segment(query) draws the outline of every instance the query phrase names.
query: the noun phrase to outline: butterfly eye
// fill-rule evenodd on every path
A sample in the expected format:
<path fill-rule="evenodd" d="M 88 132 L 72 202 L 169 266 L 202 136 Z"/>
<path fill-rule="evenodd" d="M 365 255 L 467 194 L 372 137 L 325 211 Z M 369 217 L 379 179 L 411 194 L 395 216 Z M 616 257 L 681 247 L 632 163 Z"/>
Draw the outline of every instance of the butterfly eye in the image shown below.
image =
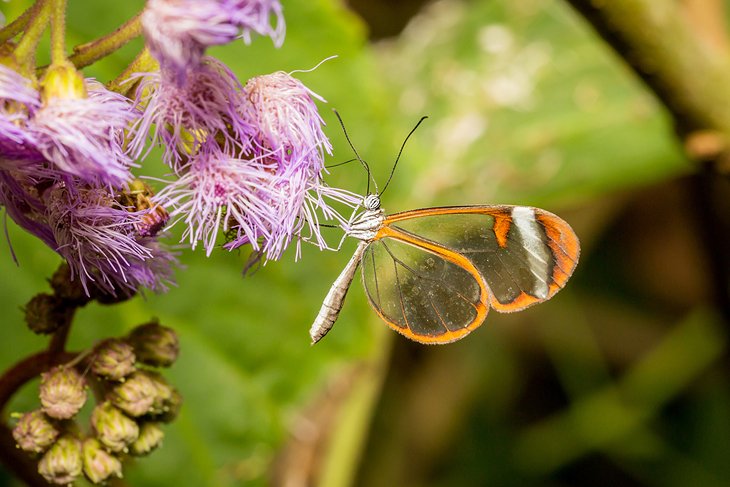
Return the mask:
<path fill-rule="evenodd" d="M 371 194 L 366 197 L 364 201 L 364 205 L 367 210 L 374 211 L 380 209 L 380 200 L 378 195 Z"/>

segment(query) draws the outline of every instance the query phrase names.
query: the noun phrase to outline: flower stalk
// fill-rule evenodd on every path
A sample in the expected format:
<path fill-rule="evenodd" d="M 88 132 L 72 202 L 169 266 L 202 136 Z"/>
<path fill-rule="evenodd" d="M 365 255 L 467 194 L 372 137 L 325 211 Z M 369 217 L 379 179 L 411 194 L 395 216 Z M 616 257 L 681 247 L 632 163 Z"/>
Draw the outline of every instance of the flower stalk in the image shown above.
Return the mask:
<path fill-rule="evenodd" d="M 38 0 L 35 6 L 31 8 L 28 21 L 23 36 L 14 51 L 15 60 L 18 64 L 21 70 L 21 74 L 28 76 L 32 74 L 35 67 L 35 56 L 38 44 L 50 20 L 51 0 Z"/>

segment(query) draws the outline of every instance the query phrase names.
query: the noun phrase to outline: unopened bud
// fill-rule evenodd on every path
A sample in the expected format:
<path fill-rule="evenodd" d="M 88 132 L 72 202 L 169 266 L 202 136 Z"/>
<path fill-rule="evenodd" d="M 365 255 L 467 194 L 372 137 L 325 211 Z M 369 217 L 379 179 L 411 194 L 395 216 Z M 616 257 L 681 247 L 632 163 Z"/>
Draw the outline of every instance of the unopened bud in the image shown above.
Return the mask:
<path fill-rule="evenodd" d="M 68 306 L 64 300 L 56 296 L 44 293 L 40 293 L 32 298 L 25 307 L 25 320 L 29 328 L 36 334 L 49 334 L 53 333 L 70 320 L 74 310 L 73 306 Z"/>
<path fill-rule="evenodd" d="M 77 439 L 69 435 L 64 435 L 56 441 L 40 460 L 38 464 L 38 471 L 49 483 L 62 484 L 66 485 L 71 483 L 82 473 L 82 459 L 80 443 Z"/>
<path fill-rule="evenodd" d="M 182 396 L 177 390 L 173 388 L 170 397 L 164 401 L 162 407 L 159 409 L 162 411 L 157 413 L 153 416 L 155 421 L 159 421 L 165 423 L 170 423 L 176 419 L 182 406 L 183 400 Z"/>
<path fill-rule="evenodd" d="M 116 386 L 112 391 L 109 397 L 112 404 L 131 416 L 136 417 L 146 414 L 150 411 L 154 403 L 156 395 L 158 394 L 158 389 L 149 376 L 142 371 L 136 371 L 131 375 L 122 383 Z"/>
<path fill-rule="evenodd" d="M 131 291 L 127 289 L 124 289 L 119 286 L 115 287 L 114 292 L 109 292 L 108 290 L 95 286 L 89 289 L 93 299 L 95 299 L 99 304 L 106 305 L 112 305 L 124 302 L 132 298 L 136 293 L 136 291 Z"/>
<path fill-rule="evenodd" d="M 97 439 L 93 438 L 87 438 L 84 442 L 82 447 L 83 461 L 83 471 L 87 478 L 94 484 L 98 484 L 113 476 L 122 477 L 122 465 L 119 459 L 105 450 Z"/>
<path fill-rule="evenodd" d="M 69 265 L 65 262 L 55 271 L 49 282 L 56 296 L 65 300 L 77 306 L 82 306 L 89 302 L 91 298 L 87 294 L 79 277 L 72 279 L 72 273 Z"/>
<path fill-rule="evenodd" d="M 137 456 L 141 456 L 146 455 L 161 445 L 164 433 L 159 423 L 150 422 L 142 424 L 138 439 L 130 445 L 130 454 Z"/>
<path fill-rule="evenodd" d="M 22 415 L 12 433 L 18 447 L 27 452 L 39 453 L 45 450 L 52 445 L 59 435 L 59 431 L 56 428 L 52 420 L 46 416 L 44 412 L 40 410 L 36 410 Z"/>
<path fill-rule="evenodd" d="M 58 366 L 41 375 L 40 398 L 43 409 L 48 416 L 59 419 L 68 419 L 76 415 L 85 403 L 87 396 L 85 380 L 73 367 Z"/>
<path fill-rule="evenodd" d="M 97 438 L 105 447 L 114 452 L 125 451 L 128 445 L 135 441 L 139 434 L 139 428 L 136 422 L 125 415 L 122 411 L 115 407 L 109 402 L 105 402 L 96 406 L 92 412 L 91 421 L 92 426 Z"/>
<path fill-rule="evenodd" d="M 41 93 L 44 104 L 57 98 L 62 99 L 81 99 L 87 97 L 87 91 L 85 86 L 83 77 L 70 62 L 66 61 L 53 63 L 46 71 L 46 73 L 41 82 Z"/>
<path fill-rule="evenodd" d="M 96 347 L 95 354 L 91 366 L 92 372 L 100 376 L 110 380 L 119 380 L 131 374 L 135 369 L 135 356 L 132 346 L 122 340 L 116 339 L 109 339 Z"/>
<path fill-rule="evenodd" d="M 160 325 L 158 322 L 154 321 L 149 323 L 141 325 L 132 330 L 128 338 L 128 340 L 134 348 L 138 361 L 147 365 L 167 367 L 171 365 L 176 359 L 179 353 L 179 343 L 177 335 L 171 328 Z"/>

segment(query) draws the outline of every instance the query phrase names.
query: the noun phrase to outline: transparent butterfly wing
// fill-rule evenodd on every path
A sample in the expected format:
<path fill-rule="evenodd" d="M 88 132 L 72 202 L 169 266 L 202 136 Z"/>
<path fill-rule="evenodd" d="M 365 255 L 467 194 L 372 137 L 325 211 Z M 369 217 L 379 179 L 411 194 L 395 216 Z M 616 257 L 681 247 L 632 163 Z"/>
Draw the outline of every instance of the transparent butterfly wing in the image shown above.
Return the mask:
<path fill-rule="evenodd" d="M 384 223 L 383 229 L 391 233 L 413 235 L 428 242 L 436 243 L 468 259 L 483 277 L 489 289 L 491 307 L 502 312 L 518 311 L 532 305 L 549 299 L 564 286 L 577 264 L 580 252 L 578 239 L 570 226 L 563 220 L 549 212 L 531 207 L 509 206 L 473 206 L 423 209 L 390 215 Z"/>
<path fill-rule="evenodd" d="M 389 237 L 383 236 L 369 244 L 362 258 L 362 274 L 364 286 L 371 305 L 385 322 L 396 331 L 416 341 L 424 343 L 447 343 L 463 337 L 483 322 L 488 310 L 488 290 L 474 267 L 463 257 L 455 256 L 447 249 L 419 239 L 412 235 L 400 234 Z"/>

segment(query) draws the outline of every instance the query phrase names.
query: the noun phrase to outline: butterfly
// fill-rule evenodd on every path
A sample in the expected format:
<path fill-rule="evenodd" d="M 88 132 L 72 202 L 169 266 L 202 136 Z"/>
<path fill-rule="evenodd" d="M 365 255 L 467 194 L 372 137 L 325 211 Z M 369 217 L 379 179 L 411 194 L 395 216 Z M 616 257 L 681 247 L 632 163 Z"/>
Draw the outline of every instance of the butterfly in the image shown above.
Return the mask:
<path fill-rule="evenodd" d="M 483 323 L 490 308 L 500 312 L 515 312 L 549 299 L 564 287 L 577 265 L 580 253 L 579 239 L 568 223 L 548 211 L 528 206 L 484 205 L 425 208 L 386 215 L 381 207 L 380 196 L 377 192 L 363 198 L 363 211 L 353 216 L 346 229 L 346 236 L 358 239 L 359 243 L 351 259 L 331 287 L 310 329 L 313 344 L 321 340 L 333 326 L 338 317 L 358 267 L 362 265 L 362 282 L 371 307 L 390 328 L 415 341 L 428 344 L 445 344 L 461 339 Z M 345 130 L 345 135 L 357 158 L 370 173 L 367 164 L 358 156 Z M 391 179 L 402 151 L 402 146 L 391 173 Z M 406 141 L 422 121 L 424 117 L 409 134 Z"/>
<path fill-rule="evenodd" d="M 331 287 L 310 330 L 313 344 L 319 341 L 334 325 L 359 265 L 362 264 L 362 280 L 370 305 L 388 326 L 410 339 L 427 344 L 443 344 L 461 339 L 483 323 L 490 308 L 500 312 L 514 312 L 548 300 L 564 287 L 578 263 L 580 251 L 579 240 L 569 224 L 554 214 L 534 207 L 498 205 L 461 206 L 417 209 L 386 216 L 380 205 L 379 195 L 370 194 L 364 200 L 364 210 L 348 229 L 347 235 L 360 241 L 350 261 Z"/>

